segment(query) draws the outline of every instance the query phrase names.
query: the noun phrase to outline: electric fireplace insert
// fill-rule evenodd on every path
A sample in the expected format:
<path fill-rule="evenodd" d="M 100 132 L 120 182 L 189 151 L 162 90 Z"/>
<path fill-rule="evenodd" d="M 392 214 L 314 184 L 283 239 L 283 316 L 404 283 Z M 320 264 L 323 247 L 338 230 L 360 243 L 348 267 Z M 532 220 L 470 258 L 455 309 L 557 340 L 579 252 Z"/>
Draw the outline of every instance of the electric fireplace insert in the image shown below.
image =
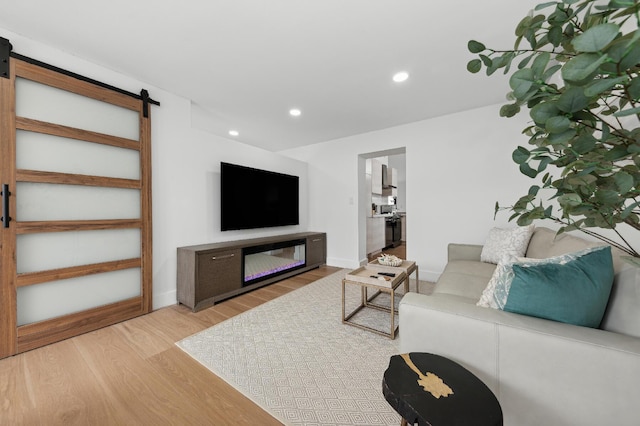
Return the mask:
<path fill-rule="evenodd" d="M 306 239 L 300 239 L 249 247 L 243 249 L 243 286 L 251 285 L 255 283 L 284 273 L 293 270 L 306 267 Z"/>

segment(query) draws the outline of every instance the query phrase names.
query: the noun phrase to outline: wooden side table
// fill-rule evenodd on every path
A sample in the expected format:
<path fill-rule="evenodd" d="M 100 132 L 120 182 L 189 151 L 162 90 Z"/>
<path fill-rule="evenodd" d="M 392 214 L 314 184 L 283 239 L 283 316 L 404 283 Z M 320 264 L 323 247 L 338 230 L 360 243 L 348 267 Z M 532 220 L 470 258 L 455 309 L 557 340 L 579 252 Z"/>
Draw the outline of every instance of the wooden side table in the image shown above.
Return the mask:
<path fill-rule="evenodd" d="M 453 425 L 498 426 L 503 425 L 503 415 L 499 402 L 493 393 L 484 383 L 468 370 L 453 361 L 441 356 L 427 353 L 411 353 L 392 356 L 388 367 L 384 374 L 382 389 L 386 400 L 402 416 L 402 426 L 416 423 L 420 426 Z"/>
<path fill-rule="evenodd" d="M 406 277 L 407 283 L 410 287 L 410 277 L 415 271 L 416 283 L 416 292 L 419 293 L 419 273 L 418 266 L 415 261 L 408 260 L 404 260 L 401 264 L 396 267 L 387 266 L 385 265 L 381 265 L 378 261 L 378 259 L 374 259 L 373 261 L 369 262 L 369 265 L 376 265 L 383 266 L 389 268 L 396 268 L 401 270 L 405 273 Z M 408 292 L 409 287 L 406 287 Z"/>
<path fill-rule="evenodd" d="M 397 329 L 395 325 L 395 291 L 400 284 L 404 283 L 405 287 L 405 292 L 408 291 L 408 284 L 405 273 L 401 270 L 383 266 L 365 265 L 345 275 L 345 277 L 342 281 L 342 322 L 363 329 L 394 339 Z M 385 311 L 390 313 L 390 332 L 387 333 L 365 325 L 360 324 L 350 321 L 354 315 L 365 308 L 372 308 Z M 346 314 L 345 299 L 345 289 L 347 284 L 357 285 L 360 286 L 361 294 L 360 304 L 350 313 Z M 371 302 L 381 291 L 390 295 L 390 305 L 388 308 Z M 378 272 L 385 272 L 395 274 L 395 277 L 385 277 L 388 279 L 378 279 Z M 371 288 L 377 291 L 372 297 L 368 297 L 367 288 Z M 384 278 L 384 274 L 379 276 Z"/>

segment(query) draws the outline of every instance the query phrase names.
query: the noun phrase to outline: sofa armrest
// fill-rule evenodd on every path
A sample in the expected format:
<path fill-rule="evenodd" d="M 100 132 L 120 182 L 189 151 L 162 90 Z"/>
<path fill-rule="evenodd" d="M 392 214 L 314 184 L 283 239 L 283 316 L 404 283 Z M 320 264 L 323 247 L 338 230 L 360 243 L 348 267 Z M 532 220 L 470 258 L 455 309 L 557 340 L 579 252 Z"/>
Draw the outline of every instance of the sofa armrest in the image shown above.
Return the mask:
<path fill-rule="evenodd" d="M 606 331 L 582 327 L 476 306 L 447 295 L 426 295 L 408 292 L 401 301 L 399 309 L 400 352 L 427 352 L 439 354 L 460 363 L 479 377 L 497 396 L 503 408 L 506 424 L 532 425 L 547 424 L 634 424 L 637 420 L 637 402 L 640 398 L 640 387 L 636 384 L 640 373 L 640 339 Z M 603 389 L 615 389 L 607 393 Z M 601 407 L 607 407 L 604 414 Z"/>
<path fill-rule="evenodd" d="M 464 260 L 473 261 L 480 261 L 483 245 L 478 245 L 466 244 L 450 243 L 448 246 L 448 261 Z"/>

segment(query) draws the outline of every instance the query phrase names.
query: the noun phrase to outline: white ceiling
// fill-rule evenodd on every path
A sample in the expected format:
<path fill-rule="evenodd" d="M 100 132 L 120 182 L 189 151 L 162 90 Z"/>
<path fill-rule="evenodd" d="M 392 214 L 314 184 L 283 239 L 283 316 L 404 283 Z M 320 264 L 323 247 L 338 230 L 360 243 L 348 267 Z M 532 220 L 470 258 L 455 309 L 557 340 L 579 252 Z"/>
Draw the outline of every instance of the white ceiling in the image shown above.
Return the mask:
<path fill-rule="evenodd" d="M 206 129 L 215 134 L 273 151 L 281 150 L 376 130 L 503 101 L 508 88 L 505 77 L 468 74 L 465 63 L 473 57 L 466 50 L 466 42 L 473 37 L 493 47 L 508 48 L 514 41 L 513 30 L 518 22 L 537 3 L 530 0 L 439 1 L 419 0 L 114 0 L 95 1 L 78 0 L 0 0 L 0 27 L 88 60 L 191 100 Z M 401 84 L 392 83 L 391 76 L 399 70 L 408 70 L 411 79 Z M 287 111 L 293 107 L 301 108 L 302 116 L 291 118 Z M 234 139 L 227 134 L 230 129 L 235 129 L 241 134 Z M 14 50 L 20 54 L 20 46 L 14 43 Z"/>

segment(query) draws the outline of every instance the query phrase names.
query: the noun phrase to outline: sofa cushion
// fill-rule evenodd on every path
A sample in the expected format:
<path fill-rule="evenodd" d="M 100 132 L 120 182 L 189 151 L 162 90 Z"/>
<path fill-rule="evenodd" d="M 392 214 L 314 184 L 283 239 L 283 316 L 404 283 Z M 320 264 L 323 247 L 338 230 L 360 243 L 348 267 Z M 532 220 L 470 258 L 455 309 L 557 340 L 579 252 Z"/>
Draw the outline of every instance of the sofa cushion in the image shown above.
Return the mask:
<path fill-rule="evenodd" d="M 613 285 L 606 312 L 600 327 L 605 330 L 623 334 L 640 338 L 640 268 L 628 264 L 615 275 Z"/>
<path fill-rule="evenodd" d="M 613 266 L 610 246 L 604 246 L 586 250 L 585 253 L 565 263 L 553 263 L 545 262 L 530 264 L 513 264 L 514 277 L 512 281 L 504 309 L 505 311 L 549 319 L 576 325 L 598 328 L 604 315 L 613 281 Z"/>
<path fill-rule="evenodd" d="M 600 246 L 605 245 L 601 242 L 597 241 L 588 241 L 570 234 L 565 233 L 558 235 L 556 231 L 543 227 L 538 227 L 534 231 L 529 243 L 526 253 L 526 258 L 536 258 L 541 259 L 553 257 L 568 253 L 579 251 L 591 247 Z"/>
<path fill-rule="evenodd" d="M 435 285 L 433 294 L 451 294 L 461 296 L 472 300 L 472 303 L 476 303 L 483 291 L 492 275 L 496 265 L 477 261 L 460 260 L 458 261 L 450 261 Z"/>
<path fill-rule="evenodd" d="M 501 258 L 505 255 L 520 256 L 524 256 L 527 250 L 528 245 L 534 229 L 534 225 L 524 227 L 504 228 L 492 228 L 482 249 L 481 256 L 481 261 L 496 264 L 498 264 Z"/>

